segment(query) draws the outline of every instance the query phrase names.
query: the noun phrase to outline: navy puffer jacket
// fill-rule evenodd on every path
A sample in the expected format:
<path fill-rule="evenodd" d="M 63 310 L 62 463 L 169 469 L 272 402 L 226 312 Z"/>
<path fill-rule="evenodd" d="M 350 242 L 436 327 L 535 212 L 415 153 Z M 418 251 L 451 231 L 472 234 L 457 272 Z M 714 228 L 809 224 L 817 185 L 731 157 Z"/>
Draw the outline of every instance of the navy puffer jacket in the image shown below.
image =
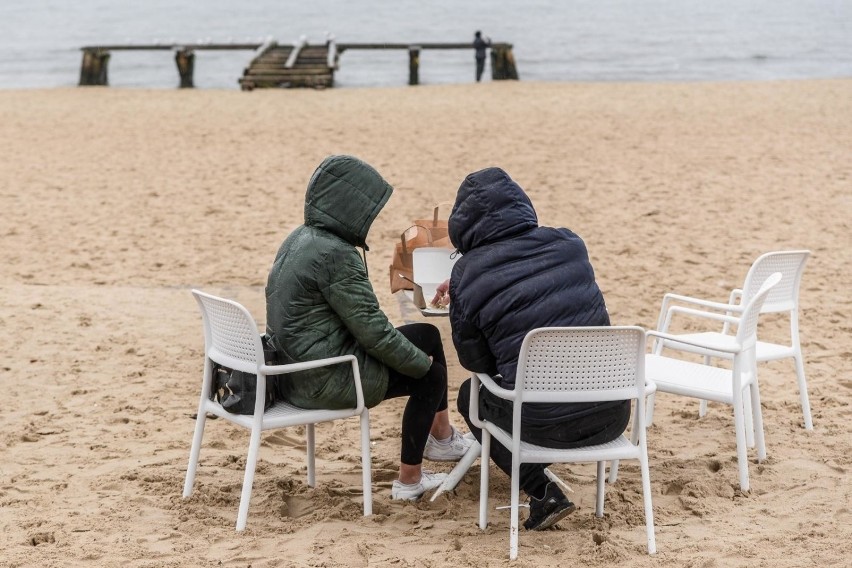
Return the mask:
<path fill-rule="evenodd" d="M 565 228 L 540 227 L 532 204 L 525 192 L 501 168 L 488 168 L 469 175 L 460 186 L 449 221 L 449 236 L 454 246 L 463 254 L 453 268 L 450 286 L 450 314 L 453 339 L 461 364 L 468 370 L 502 376 L 500 383 L 503 388 L 514 389 L 519 352 L 524 337 L 531 329 L 556 326 L 598 326 L 611 324 L 603 296 L 597 285 L 585 245 L 580 237 Z M 540 404 L 533 413 L 524 412 L 524 419 L 556 420 L 569 414 L 575 416 L 597 411 L 601 405 L 577 404 Z M 620 401 L 603 406 L 622 406 L 628 403 Z"/>

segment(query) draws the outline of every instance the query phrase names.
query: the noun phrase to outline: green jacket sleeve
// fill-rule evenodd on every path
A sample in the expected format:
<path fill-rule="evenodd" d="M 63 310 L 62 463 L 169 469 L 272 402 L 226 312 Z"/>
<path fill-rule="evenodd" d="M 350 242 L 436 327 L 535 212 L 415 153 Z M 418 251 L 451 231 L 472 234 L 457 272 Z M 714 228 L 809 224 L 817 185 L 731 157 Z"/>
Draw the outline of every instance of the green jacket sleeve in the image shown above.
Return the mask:
<path fill-rule="evenodd" d="M 397 331 L 380 308 L 379 304 L 367 275 L 363 262 L 356 250 L 353 248 L 349 250 L 339 249 L 332 250 L 325 260 L 320 280 L 320 290 L 328 303 L 341 319 L 346 327 L 368 354 L 394 370 L 411 377 L 419 378 L 425 375 L 431 365 L 428 356 Z"/>

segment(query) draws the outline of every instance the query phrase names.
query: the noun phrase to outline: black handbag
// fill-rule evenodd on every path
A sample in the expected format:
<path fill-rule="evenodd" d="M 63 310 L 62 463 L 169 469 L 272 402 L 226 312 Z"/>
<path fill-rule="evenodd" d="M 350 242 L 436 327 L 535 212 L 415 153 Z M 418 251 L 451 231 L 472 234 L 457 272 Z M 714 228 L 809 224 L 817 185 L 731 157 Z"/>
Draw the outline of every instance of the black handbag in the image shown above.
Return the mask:
<path fill-rule="evenodd" d="M 212 388 L 210 398 L 220 403 L 225 410 L 231 413 L 245 415 L 253 415 L 257 393 L 257 378 L 255 374 L 247 373 L 231 369 L 214 362 Z M 275 402 L 275 376 L 268 376 L 266 380 L 264 411 L 268 410 Z M 271 365 L 277 364 L 277 358 L 275 350 L 269 345 L 269 337 L 265 334 L 261 336 L 266 364 Z"/>

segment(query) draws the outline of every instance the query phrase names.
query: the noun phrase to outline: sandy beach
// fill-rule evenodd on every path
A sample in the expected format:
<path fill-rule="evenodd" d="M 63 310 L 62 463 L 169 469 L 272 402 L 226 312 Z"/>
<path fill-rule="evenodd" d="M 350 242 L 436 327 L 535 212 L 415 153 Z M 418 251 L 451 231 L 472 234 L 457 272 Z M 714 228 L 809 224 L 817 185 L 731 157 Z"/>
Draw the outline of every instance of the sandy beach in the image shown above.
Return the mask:
<path fill-rule="evenodd" d="M 550 532 L 521 532 L 519 566 L 591 565 L 596 566 L 770 567 L 849 566 L 852 561 L 852 340 L 852 79 L 779 82 L 662 84 L 539 84 L 526 82 L 320 91 L 162 91 L 91 88 L 0 92 L 0 387 L 0 566 L 206 567 L 369 566 L 483 567 L 508 565 L 508 511 L 494 511 L 487 531 L 477 528 L 479 462 L 454 492 L 433 502 L 403 503 L 390 500 L 390 485 L 397 472 L 401 400 L 384 403 L 372 411 L 374 516 L 361 517 L 358 421 L 353 419 L 317 427 L 318 484 L 311 489 L 306 482 L 302 428 L 264 434 L 246 532 L 234 532 L 249 432 L 216 420 L 208 422 L 193 496 L 181 497 L 201 382 L 203 343 L 200 315 L 189 290 L 195 287 L 242 302 L 263 326 L 265 278 L 279 244 L 302 221 L 304 188 L 316 165 L 328 154 L 349 153 L 372 163 L 397 189 L 369 234 L 368 271 L 382 306 L 395 325 L 411 317 L 388 288 L 387 270 L 398 233 L 453 196 L 470 171 L 500 165 L 529 192 L 542 224 L 568 227 L 585 239 L 614 323 L 654 328 L 662 295 L 671 291 L 723 301 L 763 251 L 811 249 L 801 291 L 801 334 L 815 430 L 804 430 L 792 360 L 760 365 L 768 459 L 760 465 L 750 451 L 751 493 L 739 492 L 732 412 L 715 403 L 701 420 L 695 401 L 660 395 L 648 439 L 658 554 L 646 555 L 639 468 L 626 462 L 615 485 L 608 486 L 604 518 L 594 518 L 595 465 L 553 466 L 573 488 L 578 510 Z M 460 427 L 454 393 L 468 374 L 455 359 L 447 320 L 430 319 L 441 328 L 450 361 L 451 418 Z M 491 506 L 508 504 L 508 478 L 492 467 Z M 782 336 L 784 321 L 766 317 L 761 334 Z"/>

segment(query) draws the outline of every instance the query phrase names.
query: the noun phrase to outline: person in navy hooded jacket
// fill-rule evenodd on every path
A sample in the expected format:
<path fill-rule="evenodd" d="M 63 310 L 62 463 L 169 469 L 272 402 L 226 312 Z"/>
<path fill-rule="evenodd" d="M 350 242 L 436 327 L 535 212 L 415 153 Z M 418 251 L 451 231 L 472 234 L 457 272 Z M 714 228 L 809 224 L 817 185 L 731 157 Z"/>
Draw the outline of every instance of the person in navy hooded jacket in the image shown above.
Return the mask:
<path fill-rule="evenodd" d="M 610 326 L 607 309 L 582 239 L 568 229 L 539 226 L 537 216 L 529 197 L 501 168 L 491 167 L 468 175 L 459 188 L 448 224 L 450 240 L 462 255 L 453 267 L 450 281 L 441 285 L 434 301 L 448 303 L 453 340 L 461 365 L 470 371 L 490 374 L 502 388 L 513 389 L 519 353 L 524 336 L 534 328 L 557 326 Z M 523 441 L 564 449 L 608 442 L 623 434 L 630 417 L 629 400 L 599 403 L 527 404 L 522 411 Z M 549 528 L 576 508 L 544 473 L 545 464 L 521 464 L 519 485 L 530 497 L 530 513 L 523 527 L 534 531 Z M 511 432 L 512 403 L 480 389 L 480 415 Z M 456 406 L 479 441 L 482 433 L 469 419 L 470 379 L 461 386 Z M 494 439 L 490 457 L 508 476 L 511 472 L 511 453 Z"/>

